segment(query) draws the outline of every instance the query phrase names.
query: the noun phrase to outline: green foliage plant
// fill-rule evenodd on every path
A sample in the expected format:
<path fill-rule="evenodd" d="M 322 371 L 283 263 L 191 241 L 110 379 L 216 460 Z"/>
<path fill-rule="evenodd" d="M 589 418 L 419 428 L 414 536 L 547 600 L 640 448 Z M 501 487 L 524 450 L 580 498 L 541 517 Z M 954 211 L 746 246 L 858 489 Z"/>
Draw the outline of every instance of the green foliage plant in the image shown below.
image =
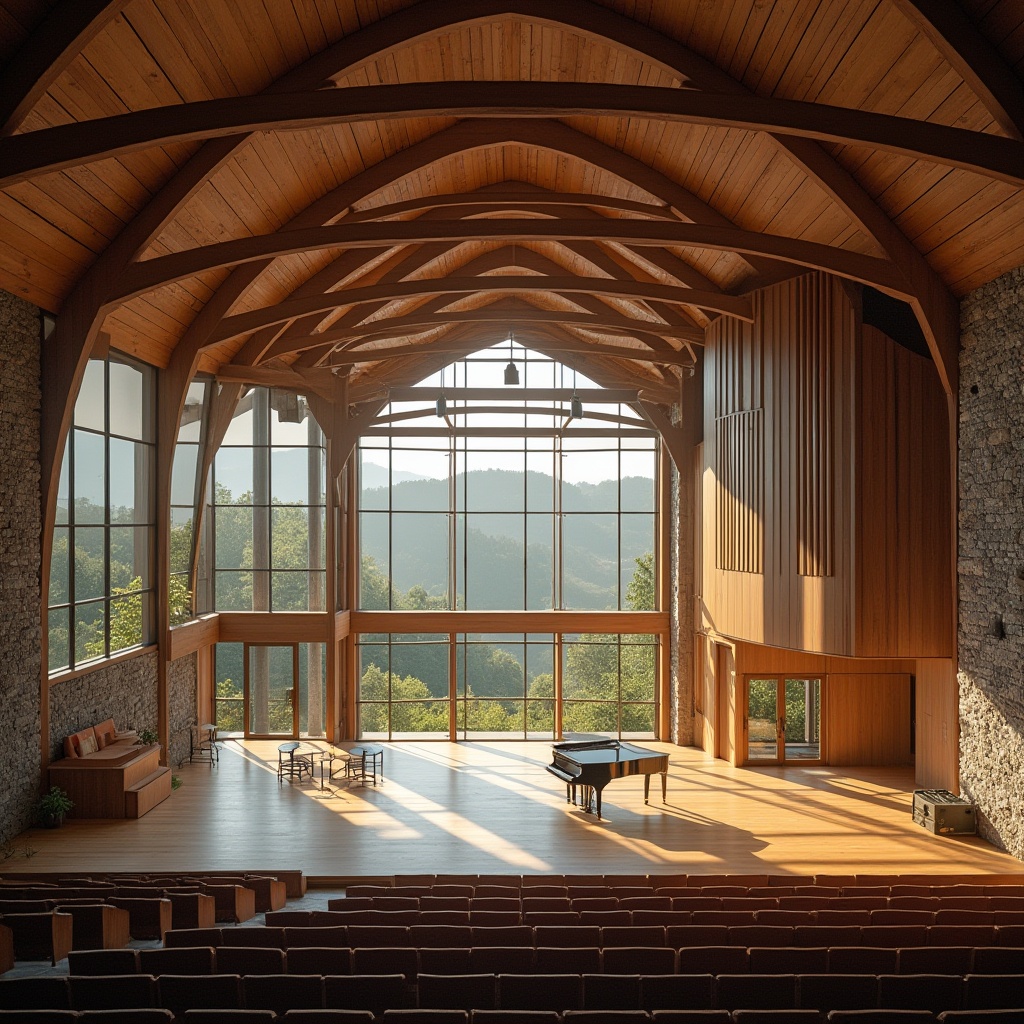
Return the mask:
<path fill-rule="evenodd" d="M 49 791 L 38 800 L 36 807 L 39 818 L 46 824 L 52 822 L 59 823 L 68 812 L 73 809 L 74 804 L 67 792 L 57 786 L 52 786 Z"/>

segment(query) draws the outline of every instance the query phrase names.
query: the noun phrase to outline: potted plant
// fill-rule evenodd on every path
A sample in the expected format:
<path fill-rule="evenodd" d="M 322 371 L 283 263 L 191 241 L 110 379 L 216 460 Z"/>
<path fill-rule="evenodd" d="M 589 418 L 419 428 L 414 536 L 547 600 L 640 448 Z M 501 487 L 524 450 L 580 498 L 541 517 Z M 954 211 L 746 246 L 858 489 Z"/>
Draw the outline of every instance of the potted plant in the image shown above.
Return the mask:
<path fill-rule="evenodd" d="M 138 743 L 144 745 L 152 744 L 158 741 L 158 734 L 155 730 L 149 729 L 144 729 L 138 732 Z"/>
<path fill-rule="evenodd" d="M 59 827 L 63 823 L 64 817 L 74 806 L 73 802 L 65 791 L 57 786 L 52 786 L 49 791 L 40 798 L 37 804 L 37 810 L 40 822 L 44 827 L 51 828 Z"/>

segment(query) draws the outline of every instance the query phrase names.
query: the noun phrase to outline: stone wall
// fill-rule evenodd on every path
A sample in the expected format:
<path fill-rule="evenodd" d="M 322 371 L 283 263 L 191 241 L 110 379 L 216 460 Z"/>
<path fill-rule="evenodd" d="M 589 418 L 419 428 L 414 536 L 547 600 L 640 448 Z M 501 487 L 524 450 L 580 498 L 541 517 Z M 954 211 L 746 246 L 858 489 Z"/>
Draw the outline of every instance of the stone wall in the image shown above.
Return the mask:
<path fill-rule="evenodd" d="M 157 706 L 157 653 L 151 650 L 137 656 L 104 665 L 86 675 L 69 679 L 52 686 L 50 690 L 50 740 L 51 758 L 63 758 L 63 741 L 67 735 L 112 717 L 118 729 L 156 730 L 158 725 Z"/>
<path fill-rule="evenodd" d="M 962 337 L 959 436 L 959 634 L 960 782 L 962 794 L 977 803 L 980 833 L 1018 858 L 1024 857 L 1024 268 L 1020 268 L 969 294 L 961 304 Z"/>
<path fill-rule="evenodd" d="M 172 662 L 168 666 L 169 722 L 169 765 L 176 767 L 189 757 L 190 750 L 190 735 L 192 726 L 196 724 L 197 694 L 197 654 L 191 654 Z"/>
<path fill-rule="evenodd" d="M 5 739 L 0 748 L 0 843 L 5 843 L 31 823 L 33 804 L 37 798 L 40 767 L 40 683 L 41 676 L 40 539 L 41 532 L 39 444 L 40 390 L 40 325 L 37 308 L 12 295 L 0 291 L 0 434 L 5 450 L 0 466 L 0 608 L 0 719 L 5 725 Z"/>

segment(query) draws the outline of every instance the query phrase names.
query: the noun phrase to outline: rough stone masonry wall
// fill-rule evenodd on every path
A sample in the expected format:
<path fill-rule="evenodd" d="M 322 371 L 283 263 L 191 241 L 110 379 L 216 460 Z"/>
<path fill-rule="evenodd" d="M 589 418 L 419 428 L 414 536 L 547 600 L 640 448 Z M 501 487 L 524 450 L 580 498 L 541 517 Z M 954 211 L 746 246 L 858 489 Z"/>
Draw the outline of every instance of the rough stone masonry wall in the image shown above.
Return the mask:
<path fill-rule="evenodd" d="M 32 806 L 36 799 L 40 768 L 40 680 L 41 676 L 40 543 L 40 327 L 37 308 L 8 293 L 0 291 L 0 434 L 4 450 L 0 465 L 0 720 L 4 728 L 4 740 L 0 747 L 0 843 L 5 843 L 31 823 Z"/>
<path fill-rule="evenodd" d="M 1024 859 L 1024 268 L 1019 268 L 966 296 L 961 305 L 962 335 L 959 436 L 959 626 L 960 782 L 962 794 L 977 804 L 980 833 L 1016 857 Z"/>
<path fill-rule="evenodd" d="M 140 655 L 104 665 L 85 675 L 69 679 L 52 686 L 50 690 L 50 746 L 52 759 L 63 757 L 63 743 L 65 736 L 112 717 L 118 729 L 157 730 L 157 654 L 152 650 Z"/>
<path fill-rule="evenodd" d="M 197 692 L 197 654 L 191 654 L 168 663 L 169 726 L 169 765 L 176 767 L 189 757 L 190 750 L 190 736 L 192 727 L 196 722 Z"/>

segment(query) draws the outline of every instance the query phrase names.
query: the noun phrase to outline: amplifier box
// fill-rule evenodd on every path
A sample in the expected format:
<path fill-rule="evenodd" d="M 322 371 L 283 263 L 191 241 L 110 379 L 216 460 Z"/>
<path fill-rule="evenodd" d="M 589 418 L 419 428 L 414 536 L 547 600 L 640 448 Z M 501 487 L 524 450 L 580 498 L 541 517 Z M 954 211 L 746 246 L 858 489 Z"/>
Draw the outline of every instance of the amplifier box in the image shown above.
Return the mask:
<path fill-rule="evenodd" d="M 913 793 L 913 821 L 935 834 L 975 834 L 977 830 L 974 806 L 970 802 L 944 790 L 918 790 Z"/>

